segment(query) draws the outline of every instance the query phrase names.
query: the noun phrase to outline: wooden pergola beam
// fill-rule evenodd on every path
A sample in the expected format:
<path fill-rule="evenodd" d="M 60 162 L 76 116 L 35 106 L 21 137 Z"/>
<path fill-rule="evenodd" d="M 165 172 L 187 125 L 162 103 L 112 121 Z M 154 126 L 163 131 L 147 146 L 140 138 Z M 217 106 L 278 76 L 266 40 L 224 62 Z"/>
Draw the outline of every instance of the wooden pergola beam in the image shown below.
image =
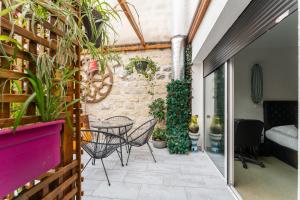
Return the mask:
<path fill-rule="evenodd" d="M 131 25 L 134 30 L 140 41 L 143 46 L 145 45 L 145 41 L 142 33 L 138 25 L 135 20 L 133 15 L 125 0 L 118 0 L 119 3 L 121 7 L 129 21 Z"/>
<path fill-rule="evenodd" d="M 120 52 L 137 51 L 151 50 L 160 49 L 170 49 L 171 47 L 171 42 L 167 41 L 168 42 L 159 42 L 145 43 L 145 45 L 137 44 L 127 44 L 121 45 L 109 46 L 103 49 L 106 49 L 110 51 L 111 52 Z M 87 55 L 88 54 L 86 50 L 85 50 L 80 54 L 85 55 Z"/>
<path fill-rule="evenodd" d="M 156 43 L 145 43 L 144 45 L 138 44 L 126 45 L 122 45 L 111 47 L 110 51 L 117 52 L 137 51 L 148 50 L 163 49 L 167 49 L 171 48 L 171 43 L 169 42 L 160 42 Z"/>
<path fill-rule="evenodd" d="M 189 31 L 187 38 L 188 43 L 190 44 L 193 40 L 198 29 L 204 17 L 208 7 L 211 1 L 212 0 L 201 0 L 198 6 L 197 10 L 195 14 L 190 28 Z"/>

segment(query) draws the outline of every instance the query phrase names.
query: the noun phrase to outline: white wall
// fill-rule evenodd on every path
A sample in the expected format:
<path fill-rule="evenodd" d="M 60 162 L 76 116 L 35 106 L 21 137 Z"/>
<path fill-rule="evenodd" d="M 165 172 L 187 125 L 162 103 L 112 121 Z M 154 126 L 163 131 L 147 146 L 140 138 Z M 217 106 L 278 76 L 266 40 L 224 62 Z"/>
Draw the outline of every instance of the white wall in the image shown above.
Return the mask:
<path fill-rule="evenodd" d="M 256 105 L 251 101 L 251 67 L 256 63 L 261 65 L 263 69 L 263 79 L 264 83 L 263 92 L 263 100 L 297 100 L 297 60 L 297 48 L 273 48 L 269 49 L 265 48 L 247 48 L 234 57 L 235 89 L 235 118 L 258 119 L 263 121 L 263 109 L 262 104 Z"/>
<path fill-rule="evenodd" d="M 192 104 L 192 113 L 200 115 L 199 116 L 200 132 L 203 139 L 204 135 L 204 119 L 203 88 L 203 61 L 205 58 L 239 16 L 250 2 L 252 0 L 212 0 L 203 19 L 192 43 L 192 57 L 193 61 L 192 74 L 193 81 L 192 82 L 192 97 L 193 95 Z"/>
<path fill-rule="evenodd" d="M 251 0 L 212 0 L 203 19 L 202 23 L 201 23 L 192 43 L 193 53 L 193 60 L 197 60 L 197 62 L 203 61 L 204 59 L 223 36 L 239 16 L 247 6 Z"/>

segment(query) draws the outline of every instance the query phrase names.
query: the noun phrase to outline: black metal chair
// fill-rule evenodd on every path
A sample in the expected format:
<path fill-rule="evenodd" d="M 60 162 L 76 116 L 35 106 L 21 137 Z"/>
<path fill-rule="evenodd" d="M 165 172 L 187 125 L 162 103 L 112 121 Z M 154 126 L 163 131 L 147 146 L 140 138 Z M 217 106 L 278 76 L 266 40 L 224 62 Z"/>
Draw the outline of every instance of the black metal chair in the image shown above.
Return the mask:
<path fill-rule="evenodd" d="M 100 159 L 102 163 L 105 174 L 109 185 L 110 185 L 110 183 L 105 166 L 103 160 L 103 159 L 109 157 L 113 152 L 117 151 L 118 155 L 119 156 L 120 156 L 118 151 L 117 150 L 120 146 L 121 145 L 125 144 L 125 141 L 123 137 L 109 133 L 105 133 L 98 130 L 81 130 L 82 138 L 81 146 L 90 156 L 91 157 L 86 164 L 82 170 L 82 172 L 93 158 L 92 164 L 95 165 L 95 161 L 96 159 Z"/>
<path fill-rule="evenodd" d="M 128 136 L 127 144 L 129 145 L 128 155 L 126 165 L 128 165 L 128 163 L 132 147 L 140 147 L 146 144 L 147 144 L 154 161 L 155 162 L 156 162 L 155 158 L 153 154 L 153 151 L 150 145 L 149 144 L 149 140 L 151 136 L 155 126 L 157 122 L 155 119 L 152 119 L 144 123 L 130 133 Z"/>

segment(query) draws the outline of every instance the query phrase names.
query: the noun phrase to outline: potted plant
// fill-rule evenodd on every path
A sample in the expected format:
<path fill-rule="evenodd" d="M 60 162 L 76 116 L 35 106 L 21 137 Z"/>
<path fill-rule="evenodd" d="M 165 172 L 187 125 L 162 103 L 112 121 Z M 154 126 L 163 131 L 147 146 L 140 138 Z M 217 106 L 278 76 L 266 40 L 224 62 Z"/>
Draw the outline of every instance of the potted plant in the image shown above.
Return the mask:
<path fill-rule="evenodd" d="M 156 74 L 159 70 L 159 68 L 155 62 L 149 57 L 141 57 L 135 56 L 137 57 L 130 58 L 129 61 L 128 65 L 125 68 L 127 75 L 133 74 L 136 70 L 137 73 L 142 75 L 148 82 L 150 86 L 150 88 L 148 92 L 150 95 L 154 95 L 154 90 L 153 92 L 154 84 L 154 79 Z"/>
<path fill-rule="evenodd" d="M 58 37 L 55 44 L 57 45 L 56 51 L 49 56 L 47 51 L 40 51 L 37 55 L 32 54 L 14 39 L 13 28 L 11 33 L 7 36 L 0 35 L 0 50 L 2 55 L 2 59 L 6 59 L 10 65 L 15 62 L 16 56 L 7 56 L 3 44 L 8 44 L 15 49 L 15 53 L 21 50 L 32 59 L 32 63 L 36 63 L 36 73 L 34 74 L 26 69 L 25 74 L 21 81 L 30 83 L 32 93 L 22 105 L 19 110 L 14 113 L 15 121 L 14 127 L 0 130 L 0 198 L 39 176 L 60 163 L 61 148 L 60 135 L 62 128 L 65 121 L 60 118 L 65 118 L 62 114 L 67 116 L 67 120 L 71 125 L 67 108 L 80 100 L 79 99 L 66 103 L 66 90 L 77 69 L 71 69 L 70 66 L 77 62 L 77 52 L 75 51 L 74 44 L 79 45 L 79 49 L 85 47 L 92 58 L 99 62 L 99 71 L 103 71 L 111 57 L 108 49 L 103 48 L 110 43 L 108 35 L 110 27 L 109 18 L 118 15 L 115 11 L 111 10 L 107 7 L 107 3 L 101 2 L 96 5 L 94 0 L 69 0 L 67 5 L 71 5 L 84 11 L 84 16 L 93 16 L 93 10 L 85 9 L 88 7 L 93 7 L 99 11 L 102 17 L 101 22 L 106 21 L 102 25 L 92 30 L 102 37 L 100 49 L 95 48 L 97 41 L 90 41 L 88 35 L 80 24 L 81 18 L 68 6 L 64 6 L 64 1 L 35 1 L 31 0 L 17 1 L 3 0 L 2 3 L 4 8 L 0 13 L 0 17 L 7 16 L 6 19 L 14 26 L 21 23 L 15 22 L 30 22 L 32 28 L 44 22 L 48 22 L 50 16 L 55 20 L 52 25 L 60 30 L 64 33 L 63 37 Z M 36 107 L 36 111 L 40 122 L 33 124 L 24 125 L 20 126 L 22 117 L 24 116 L 28 108 L 33 102 Z M 91 21 L 92 27 L 96 27 L 97 20 Z M 47 10 L 52 10 L 50 14 Z M 64 19 L 62 23 L 59 19 Z M 98 53 L 104 51 L 108 53 Z M 58 68 L 59 72 L 55 72 Z"/>
<path fill-rule="evenodd" d="M 223 132 L 223 128 L 222 125 L 220 121 L 220 117 L 216 116 L 214 116 L 212 120 L 212 122 L 210 126 L 210 131 L 209 135 L 211 140 L 211 150 L 214 152 L 220 152 L 222 149 Z"/>
<path fill-rule="evenodd" d="M 153 142 L 153 146 L 156 148 L 164 148 L 167 146 L 166 143 L 167 138 L 166 135 L 166 110 L 165 101 L 161 98 L 157 98 L 159 99 L 155 99 L 149 106 L 149 114 L 158 121 L 158 126 L 154 131 L 152 137 Z"/>
<path fill-rule="evenodd" d="M 152 140 L 153 146 L 154 147 L 159 149 L 166 148 L 167 144 L 166 146 L 166 129 L 164 128 L 156 128 L 153 132 L 152 136 Z"/>
<path fill-rule="evenodd" d="M 198 151 L 198 142 L 200 135 L 199 130 L 198 119 L 198 115 L 192 115 L 191 118 L 191 120 L 189 124 L 189 136 L 191 140 L 192 145 L 191 150 L 194 152 Z"/>
<path fill-rule="evenodd" d="M 161 98 L 157 98 L 159 99 L 155 99 L 148 107 L 149 107 L 149 114 L 155 118 L 158 122 L 160 126 L 165 127 L 165 123 L 166 119 L 165 120 L 166 114 L 166 110 L 165 101 Z"/>
<path fill-rule="evenodd" d="M 96 9 L 89 6 L 91 4 L 84 3 L 82 8 L 83 8 L 81 12 L 83 24 L 86 32 L 86 34 L 90 42 L 94 43 L 95 47 L 98 48 L 101 46 L 101 32 L 97 30 L 101 29 L 102 23 L 103 25 L 102 17 L 101 13 Z M 87 11 L 89 10 L 92 10 L 92 12 Z"/>
<path fill-rule="evenodd" d="M 127 74 L 131 74 L 135 71 L 138 73 L 143 75 L 146 79 L 150 81 L 154 79 L 155 74 L 159 71 L 159 68 L 155 62 L 149 57 L 141 57 L 135 56 L 137 57 L 130 58 L 129 61 L 128 65 L 124 68 L 127 72 Z"/>
<path fill-rule="evenodd" d="M 23 104 L 20 109 L 16 114 L 14 127 L 10 129 L 6 129 L 0 130 L 0 186 L 0 196 L 4 195 L 18 187 L 28 182 L 52 168 L 56 167 L 60 162 L 60 151 L 61 147 L 60 134 L 65 121 L 61 119 L 61 114 L 66 113 L 68 117 L 67 108 L 80 100 L 74 100 L 68 103 L 64 103 L 66 94 L 65 88 L 68 82 L 71 81 L 76 70 L 68 70 L 65 68 L 60 71 L 61 79 L 58 81 L 51 64 L 47 65 L 41 60 L 48 60 L 49 56 L 45 53 L 37 62 L 37 72 L 35 75 L 26 68 L 26 76 L 21 79 L 23 81 L 29 81 L 33 92 Z M 41 120 L 40 123 L 25 125 L 19 127 L 21 118 L 25 115 L 28 107 L 34 101 Z"/>

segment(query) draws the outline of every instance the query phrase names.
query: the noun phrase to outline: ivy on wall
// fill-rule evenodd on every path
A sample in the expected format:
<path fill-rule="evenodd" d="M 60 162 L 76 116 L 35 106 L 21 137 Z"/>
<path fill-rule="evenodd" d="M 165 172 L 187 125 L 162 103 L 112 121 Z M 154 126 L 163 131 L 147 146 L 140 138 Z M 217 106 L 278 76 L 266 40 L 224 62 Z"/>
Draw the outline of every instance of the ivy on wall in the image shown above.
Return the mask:
<path fill-rule="evenodd" d="M 190 44 L 186 46 L 185 53 L 185 79 L 190 80 L 192 79 L 192 68 L 191 70 L 192 66 L 192 47 Z"/>
<path fill-rule="evenodd" d="M 168 94 L 167 97 L 167 128 L 168 148 L 170 153 L 177 153 L 182 154 L 188 152 L 190 148 L 190 140 L 188 134 L 188 125 L 191 111 L 189 102 L 190 96 L 190 86 L 191 80 L 172 80 L 167 86 L 167 90 Z"/>

